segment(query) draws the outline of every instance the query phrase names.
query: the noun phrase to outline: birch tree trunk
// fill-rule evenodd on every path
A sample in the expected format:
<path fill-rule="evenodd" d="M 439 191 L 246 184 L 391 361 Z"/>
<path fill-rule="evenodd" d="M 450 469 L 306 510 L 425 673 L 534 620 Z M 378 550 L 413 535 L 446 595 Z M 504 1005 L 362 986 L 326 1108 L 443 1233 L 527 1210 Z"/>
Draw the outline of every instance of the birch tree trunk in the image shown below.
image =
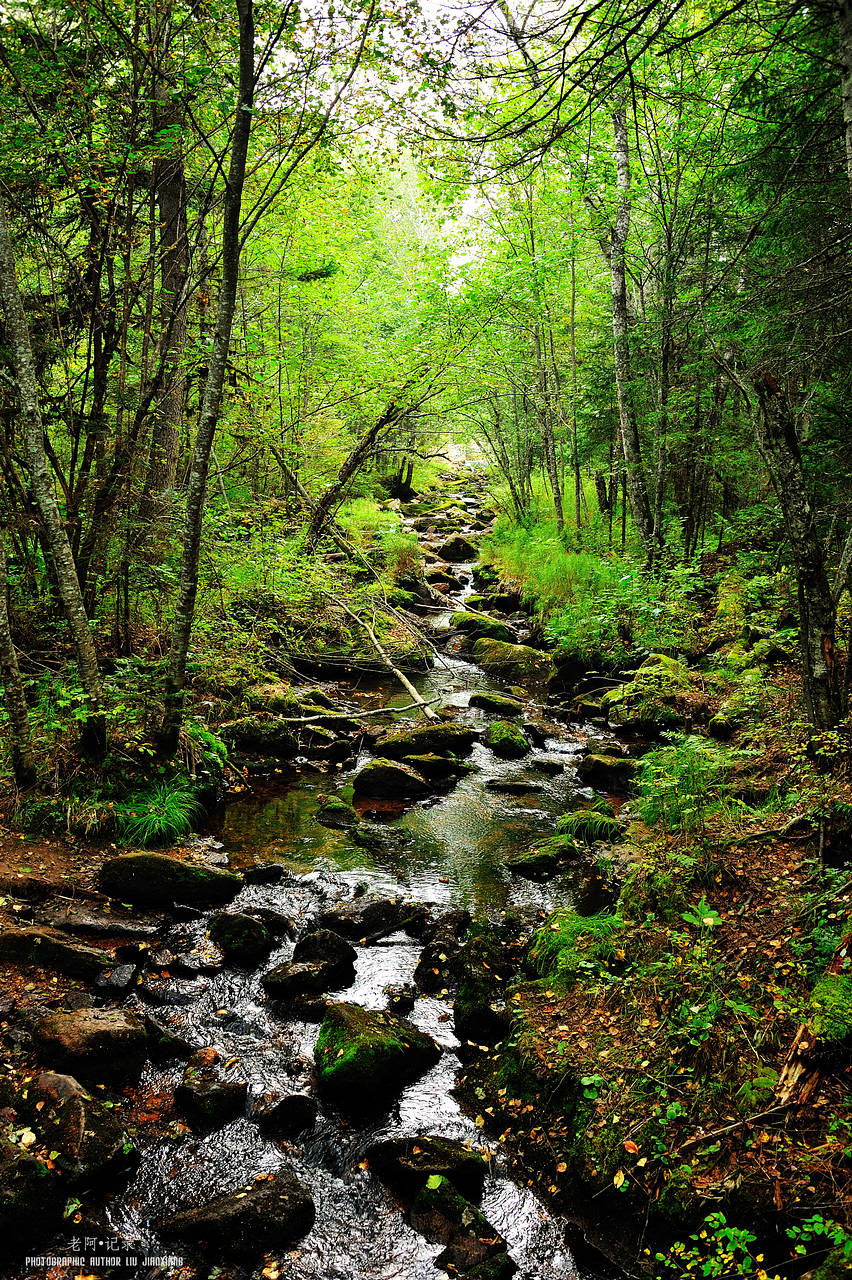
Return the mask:
<path fill-rule="evenodd" d="M 617 108 L 612 115 L 614 129 L 618 200 L 616 215 L 610 234 L 610 259 L 615 378 L 622 448 L 626 471 L 626 483 L 632 516 L 650 568 L 660 545 L 655 534 L 642 458 L 639 432 L 633 400 L 628 310 L 627 301 L 626 244 L 631 215 L 630 176 L 628 135 L 625 108 Z"/>
<path fill-rule="evenodd" d="M 842 695 L 836 639 L 836 604 L 829 582 L 822 540 L 817 531 L 796 435 L 793 409 L 788 396 L 769 371 L 763 371 L 755 381 L 759 407 L 756 422 L 759 446 L 766 462 L 783 515 L 796 569 L 800 612 L 800 642 L 803 660 L 804 692 L 811 720 L 816 729 L 833 728 L 842 718 Z"/>
<path fill-rule="evenodd" d="M 31 737 L 28 710 L 9 623 L 7 595 L 7 569 L 4 534 L 0 533 L 0 664 L 11 737 L 11 762 L 16 783 L 21 787 L 31 786 L 36 781 L 36 769 Z"/>
<path fill-rule="evenodd" d="M 211 454 L 221 410 L 221 401 L 236 303 L 241 249 L 241 207 L 245 181 L 254 96 L 254 19 L 253 0 L 236 0 L 239 19 L 239 78 L 236 114 L 224 203 L 222 239 L 222 275 L 213 341 L 201 402 L 199 420 L 188 483 L 180 579 L 170 649 L 165 714 L 160 737 L 161 750 L 167 753 L 175 751 L 183 715 L 187 660 L 197 596 L 202 527 Z"/>
<path fill-rule="evenodd" d="M 46 458 L 39 392 L 29 332 L 17 282 L 5 203 L 0 199 L 0 299 L 6 319 L 7 340 L 11 349 L 20 403 L 25 462 L 43 533 L 71 634 L 86 702 L 87 716 L 83 726 L 81 746 L 88 753 L 102 757 L 106 750 L 106 724 L 103 706 L 103 694 L 96 653 L 68 535 L 57 504 Z"/>

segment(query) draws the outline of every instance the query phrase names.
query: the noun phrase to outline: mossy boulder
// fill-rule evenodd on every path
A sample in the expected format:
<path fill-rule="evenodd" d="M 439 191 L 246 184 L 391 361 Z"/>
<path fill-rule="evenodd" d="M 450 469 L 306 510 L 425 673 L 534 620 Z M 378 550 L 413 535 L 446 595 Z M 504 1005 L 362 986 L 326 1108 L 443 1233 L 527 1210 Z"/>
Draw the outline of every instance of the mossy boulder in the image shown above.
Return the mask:
<path fill-rule="evenodd" d="M 267 1251 L 287 1248 L 306 1235 L 313 1227 L 316 1215 L 314 1203 L 310 1193 L 291 1171 L 279 1168 L 273 1175 L 261 1175 L 255 1183 L 246 1185 L 196 1208 L 170 1215 L 156 1225 L 163 1236 L 205 1244 L 227 1257 L 253 1258 Z"/>
<path fill-rule="evenodd" d="M 250 708 L 287 716 L 295 716 L 300 713 L 299 698 L 289 684 L 281 682 L 272 682 L 254 686 L 248 691 L 247 699 Z"/>
<path fill-rule="evenodd" d="M 34 1027 L 34 1037 L 40 1053 L 53 1062 L 68 1066 L 85 1079 L 104 1080 L 130 1076 L 141 1070 L 147 1052 L 147 1034 L 143 1023 L 134 1013 L 119 1009 L 80 1009 L 69 1012 L 57 1012 L 42 1018 Z"/>
<path fill-rule="evenodd" d="M 353 1004 L 340 1003 L 328 1006 L 314 1053 L 319 1080 L 323 1089 L 340 1104 L 359 1109 L 385 1103 L 408 1083 L 422 1074 L 440 1058 L 441 1050 L 432 1037 L 389 1013 L 369 1010 Z"/>
<path fill-rule="evenodd" d="M 605 693 L 600 701 L 601 710 L 612 724 L 631 729 L 657 732 L 683 724 L 683 718 L 676 708 L 677 697 L 691 690 L 691 681 L 688 669 L 675 659 L 662 654 L 653 654 L 642 664 L 631 681 Z"/>
<path fill-rule="evenodd" d="M 578 766 L 577 775 L 584 784 L 612 792 L 620 792 L 626 790 L 636 773 L 638 767 L 636 761 L 630 758 L 592 753 L 584 757 Z"/>
<path fill-rule="evenodd" d="M 94 978 L 104 974 L 114 965 L 114 958 L 110 953 L 66 937 L 62 933 L 47 927 L 8 927 L 0 931 L 0 961 L 12 961 L 20 965 L 28 965 L 53 969 L 72 977 Z"/>
<path fill-rule="evenodd" d="M 283 717 L 276 715 L 257 715 L 237 719 L 222 725 L 219 732 L 221 736 L 230 748 L 254 754 L 267 755 L 290 760 L 298 753 L 298 741 L 291 724 Z"/>
<path fill-rule="evenodd" d="M 498 641 L 512 643 L 516 641 L 516 636 L 506 624 L 491 618 L 487 615 L 471 611 L 459 610 L 451 616 L 450 623 L 451 627 L 474 639 L 487 638 Z"/>
<path fill-rule="evenodd" d="M 354 967 L 344 972 L 332 962 L 302 960 L 286 962 L 276 966 L 261 977 L 261 984 L 269 997 L 287 1003 L 312 1002 L 331 991 L 351 985 L 355 976 Z"/>
<path fill-rule="evenodd" d="M 430 1177 L 439 1176 L 447 1178 L 460 1194 L 471 1200 L 478 1200 L 481 1196 L 489 1161 L 483 1154 L 449 1138 L 425 1136 L 388 1138 L 375 1143 L 367 1151 L 370 1171 L 393 1190 L 407 1199 L 416 1195 Z"/>
<path fill-rule="evenodd" d="M 42 1072 L 28 1089 L 27 1103 L 44 1144 L 58 1153 L 57 1165 L 72 1182 L 80 1179 L 95 1180 L 129 1162 L 135 1151 L 114 1110 L 107 1108 L 101 1100 L 94 1097 L 73 1077 L 52 1072 Z"/>
<path fill-rule="evenodd" d="M 557 820 L 556 829 L 559 834 L 565 835 L 583 844 L 591 844 L 599 841 L 611 843 L 616 843 L 623 839 L 623 830 L 616 818 L 592 809 L 582 809 L 563 815 Z"/>
<path fill-rule="evenodd" d="M 475 641 L 471 657 L 489 673 L 508 683 L 545 685 L 552 677 L 555 671 L 550 655 L 529 646 L 484 638 Z"/>
<path fill-rule="evenodd" d="M 473 560 L 477 553 L 477 548 L 469 539 L 459 534 L 455 534 L 442 543 L 437 549 L 437 554 L 444 560 L 450 563 L 465 563 Z"/>
<path fill-rule="evenodd" d="M 499 720 L 490 724 L 485 732 L 484 741 L 489 748 L 498 756 L 503 759 L 518 759 L 530 753 L 531 746 L 521 729 L 511 721 L 505 720 Z"/>
<path fill-rule="evenodd" d="M 476 772 L 476 766 L 464 761 L 434 753 L 411 755 L 404 757 L 404 762 L 414 768 L 433 784 L 442 785 L 470 774 Z"/>
<path fill-rule="evenodd" d="M 315 815 L 315 820 L 324 826 L 334 829 L 342 829 L 358 823 L 360 818 L 356 810 L 340 797 L 332 796 L 323 801 Z"/>
<path fill-rule="evenodd" d="M 507 862 L 508 871 L 533 879 L 549 875 L 565 864 L 578 858 L 580 851 L 577 842 L 569 836 L 559 835 L 536 842 L 525 850 L 511 856 Z"/>
<path fill-rule="evenodd" d="M 818 981 L 809 1001 L 810 1023 L 815 1034 L 820 1040 L 835 1044 L 847 1044 L 852 1042 L 852 977 L 842 973 L 824 973 Z"/>
<path fill-rule="evenodd" d="M 109 858 L 103 863 L 99 877 L 100 887 L 106 892 L 122 901 L 168 904 L 177 902 L 194 905 L 228 901 L 236 895 L 243 883 L 241 876 L 233 872 L 210 867 L 202 867 L 166 854 L 141 852 L 120 855 Z"/>
<path fill-rule="evenodd" d="M 376 743 L 376 754 L 389 759 L 402 759 L 406 756 L 420 754 L 456 755 L 469 753 L 478 736 L 477 730 L 471 726 L 455 722 L 431 723 L 410 729 L 398 730 L 383 736 Z"/>
<path fill-rule="evenodd" d="M 502 717 L 518 716 L 522 715 L 525 709 L 524 704 L 517 699 L 488 691 L 477 691 L 470 696 L 469 706 L 487 711 L 499 713 Z"/>
<path fill-rule="evenodd" d="M 431 788 L 423 775 L 409 765 L 385 757 L 377 757 L 364 766 L 353 778 L 354 795 L 361 796 L 394 799 L 422 797 L 429 794 Z"/>
<path fill-rule="evenodd" d="M 208 931 L 210 938 L 220 947 L 226 958 L 240 965 L 248 966 L 252 965 L 269 953 L 275 944 L 272 936 L 263 923 L 247 913 L 222 911 L 211 919 Z"/>

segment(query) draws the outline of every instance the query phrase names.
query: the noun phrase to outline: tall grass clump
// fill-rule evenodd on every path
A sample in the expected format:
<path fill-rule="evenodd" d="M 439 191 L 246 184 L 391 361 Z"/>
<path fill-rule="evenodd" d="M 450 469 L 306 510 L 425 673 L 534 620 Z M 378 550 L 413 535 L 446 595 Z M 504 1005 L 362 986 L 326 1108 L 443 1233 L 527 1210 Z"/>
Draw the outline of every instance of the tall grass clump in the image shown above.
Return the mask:
<path fill-rule="evenodd" d="M 202 812 L 202 805 L 195 791 L 183 780 L 157 782 L 148 791 L 129 797 L 116 806 L 116 820 L 119 837 L 126 843 L 146 847 L 168 843 L 187 835 Z"/>

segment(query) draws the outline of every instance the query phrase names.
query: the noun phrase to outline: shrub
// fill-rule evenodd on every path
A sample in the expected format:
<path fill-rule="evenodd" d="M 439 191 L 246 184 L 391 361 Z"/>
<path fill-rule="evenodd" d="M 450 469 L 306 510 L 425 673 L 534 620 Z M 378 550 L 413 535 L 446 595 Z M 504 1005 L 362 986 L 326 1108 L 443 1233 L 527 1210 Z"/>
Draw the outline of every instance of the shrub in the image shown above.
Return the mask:
<path fill-rule="evenodd" d="M 639 778 L 639 807 L 642 818 L 649 825 L 660 822 L 670 830 L 694 833 L 703 829 L 707 811 L 718 796 L 731 762 L 732 753 L 703 738 L 692 736 L 683 736 L 672 744 L 649 751 L 642 759 Z"/>

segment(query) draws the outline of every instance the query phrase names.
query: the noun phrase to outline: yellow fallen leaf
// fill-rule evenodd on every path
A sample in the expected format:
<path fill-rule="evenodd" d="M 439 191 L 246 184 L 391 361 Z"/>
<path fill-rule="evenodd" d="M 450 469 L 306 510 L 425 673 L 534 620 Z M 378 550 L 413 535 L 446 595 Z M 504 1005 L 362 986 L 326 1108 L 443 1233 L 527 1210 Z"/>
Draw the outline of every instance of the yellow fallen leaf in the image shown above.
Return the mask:
<path fill-rule="evenodd" d="M 625 1140 L 623 1144 L 625 1150 L 632 1154 L 638 1154 L 639 1149 L 636 1143 L 631 1140 Z"/>
<path fill-rule="evenodd" d="M 623 1170 L 619 1169 L 613 1177 L 613 1183 L 617 1190 L 624 1184 L 626 1175 Z"/>

